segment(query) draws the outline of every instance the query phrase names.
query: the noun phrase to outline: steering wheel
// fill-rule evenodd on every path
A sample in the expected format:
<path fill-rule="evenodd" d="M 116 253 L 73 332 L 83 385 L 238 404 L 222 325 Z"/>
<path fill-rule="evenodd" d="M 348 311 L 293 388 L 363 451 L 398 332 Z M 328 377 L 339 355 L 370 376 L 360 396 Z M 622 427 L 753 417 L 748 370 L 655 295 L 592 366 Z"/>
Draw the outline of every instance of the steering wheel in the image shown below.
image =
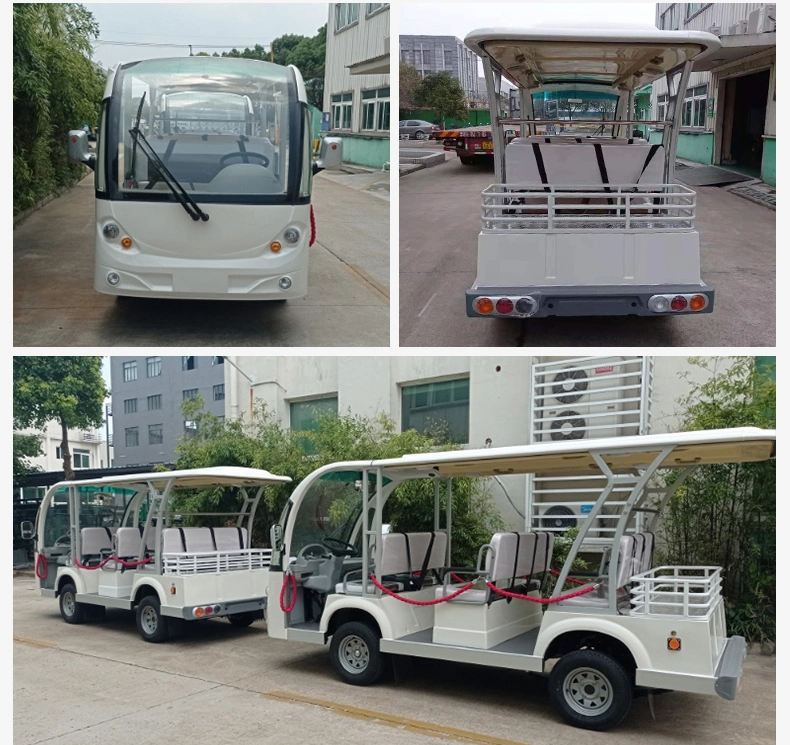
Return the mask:
<path fill-rule="evenodd" d="M 318 543 L 305 545 L 297 554 L 297 559 L 305 559 L 320 558 L 326 555 L 326 547 Z M 313 548 L 313 552 L 309 550 Z"/>
<path fill-rule="evenodd" d="M 56 539 L 52 547 L 70 547 L 70 534 L 64 534 Z"/>
<path fill-rule="evenodd" d="M 321 540 L 325 547 L 329 549 L 334 556 L 339 557 L 356 555 L 357 551 L 356 547 L 354 545 L 340 539 L 330 537 L 326 537 Z"/>
<path fill-rule="evenodd" d="M 259 153 L 253 152 L 239 151 L 225 154 L 220 160 L 220 164 L 223 168 L 228 160 L 241 158 L 244 163 L 249 163 L 249 158 L 260 160 L 260 165 L 267 168 L 269 164 L 269 158 Z"/>

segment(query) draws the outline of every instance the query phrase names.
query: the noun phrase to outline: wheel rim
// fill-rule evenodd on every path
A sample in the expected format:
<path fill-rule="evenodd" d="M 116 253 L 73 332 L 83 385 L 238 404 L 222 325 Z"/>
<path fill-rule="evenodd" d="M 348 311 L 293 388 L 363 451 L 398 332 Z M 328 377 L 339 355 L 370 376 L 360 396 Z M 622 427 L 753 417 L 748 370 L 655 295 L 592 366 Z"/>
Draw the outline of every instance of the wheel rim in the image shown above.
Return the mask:
<path fill-rule="evenodd" d="M 607 677 L 599 671 L 589 667 L 573 669 L 566 677 L 563 684 L 563 694 L 566 702 L 574 711 L 585 716 L 598 716 L 609 709 L 613 700 L 612 686 Z"/>
<path fill-rule="evenodd" d="M 147 634 L 152 635 L 156 632 L 158 625 L 158 615 L 155 609 L 150 606 L 146 606 L 141 613 L 141 624 L 144 630 Z"/>
<path fill-rule="evenodd" d="M 71 592 L 67 592 L 63 594 L 63 607 L 64 613 L 68 616 L 73 616 L 75 609 L 75 601 L 74 596 Z"/>
<path fill-rule="evenodd" d="M 368 666 L 370 659 L 370 654 L 368 646 L 364 640 L 354 634 L 345 638 L 341 644 L 339 652 L 339 657 L 341 664 L 345 670 L 353 674 L 358 674 L 364 671 Z"/>

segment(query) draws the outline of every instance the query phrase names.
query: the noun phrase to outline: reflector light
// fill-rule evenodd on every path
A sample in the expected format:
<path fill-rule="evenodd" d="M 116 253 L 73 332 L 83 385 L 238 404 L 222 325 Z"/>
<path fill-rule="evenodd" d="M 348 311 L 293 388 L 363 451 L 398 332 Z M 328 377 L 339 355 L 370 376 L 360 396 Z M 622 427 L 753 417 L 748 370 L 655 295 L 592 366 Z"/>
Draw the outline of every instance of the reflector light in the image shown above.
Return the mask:
<path fill-rule="evenodd" d="M 485 297 L 477 298 L 474 304 L 475 310 L 479 313 L 485 315 L 492 313 L 494 309 L 494 305 L 493 301 L 489 298 Z"/>
<path fill-rule="evenodd" d="M 496 304 L 496 309 L 498 313 L 505 315 L 509 314 L 513 311 L 514 307 L 513 301 L 509 298 L 500 298 Z"/>
<path fill-rule="evenodd" d="M 675 311 L 682 311 L 687 308 L 688 302 L 684 296 L 678 295 L 673 298 L 670 304 L 671 309 Z"/>
<path fill-rule="evenodd" d="M 277 241 L 273 241 L 270 245 L 270 249 L 271 251 L 276 253 L 280 251 L 282 247 L 280 243 Z"/>
<path fill-rule="evenodd" d="M 660 295 L 652 296 L 648 301 L 648 307 L 651 311 L 659 313 L 666 312 L 669 308 L 669 299 Z"/>
<path fill-rule="evenodd" d="M 681 640 L 676 637 L 670 637 L 667 642 L 668 649 L 671 651 L 679 651 L 681 648 Z"/>
<path fill-rule="evenodd" d="M 125 237 L 121 240 L 121 244 L 124 249 L 129 249 L 132 245 L 132 240 L 129 236 Z"/>
<path fill-rule="evenodd" d="M 703 295 L 694 295 L 689 302 L 689 309 L 693 311 L 697 311 L 701 310 L 705 308 L 707 304 L 707 298 Z"/>
<path fill-rule="evenodd" d="M 538 306 L 533 297 L 528 297 L 517 299 L 515 306 L 517 313 L 529 316 L 534 314 L 538 310 Z"/>
<path fill-rule="evenodd" d="M 202 617 L 204 613 L 202 608 L 196 608 L 194 611 L 194 615 L 199 618 Z"/>

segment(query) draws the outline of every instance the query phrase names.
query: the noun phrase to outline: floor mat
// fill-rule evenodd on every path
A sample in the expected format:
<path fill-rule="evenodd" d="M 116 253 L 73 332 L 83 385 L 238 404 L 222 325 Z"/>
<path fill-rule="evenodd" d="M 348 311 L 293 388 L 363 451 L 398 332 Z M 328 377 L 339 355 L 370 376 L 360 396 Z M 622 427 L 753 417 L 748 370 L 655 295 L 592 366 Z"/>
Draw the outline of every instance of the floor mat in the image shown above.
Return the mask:
<path fill-rule="evenodd" d="M 753 176 L 747 176 L 724 169 L 713 166 L 706 166 L 702 167 L 692 167 L 683 169 L 677 176 L 677 180 L 688 185 L 701 186 L 710 186 L 734 183 L 753 180 Z"/>

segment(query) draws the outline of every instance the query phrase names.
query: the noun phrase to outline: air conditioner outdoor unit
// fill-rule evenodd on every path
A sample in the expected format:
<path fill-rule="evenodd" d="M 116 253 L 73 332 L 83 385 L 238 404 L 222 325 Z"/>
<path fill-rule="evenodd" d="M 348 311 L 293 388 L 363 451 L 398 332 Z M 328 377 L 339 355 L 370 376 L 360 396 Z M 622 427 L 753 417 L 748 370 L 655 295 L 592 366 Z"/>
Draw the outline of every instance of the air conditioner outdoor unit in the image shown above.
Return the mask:
<path fill-rule="evenodd" d="M 594 502 L 580 502 L 542 507 L 538 505 L 537 529 L 561 533 L 572 528 L 581 527 L 582 522 L 592 510 Z"/>
<path fill-rule="evenodd" d="M 566 368 L 546 371 L 542 378 L 542 397 L 537 399 L 538 404 L 534 413 L 536 441 L 541 442 L 575 440 L 638 434 L 640 422 L 640 364 L 636 361 L 614 357 L 595 360 L 585 364 L 572 363 Z"/>
<path fill-rule="evenodd" d="M 713 35 L 721 36 L 721 34 L 722 30 L 720 25 L 711 25 L 706 29 L 704 30 L 708 33 L 715 34 Z"/>
<path fill-rule="evenodd" d="M 776 30 L 776 4 L 768 4 L 755 9 L 749 13 L 747 25 L 747 34 L 758 34 L 771 32 Z"/>
<path fill-rule="evenodd" d="M 735 24 L 730 26 L 728 30 L 728 35 L 739 35 L 747 33 L 748 24 L 746 20 L 741 20 Z"/>

